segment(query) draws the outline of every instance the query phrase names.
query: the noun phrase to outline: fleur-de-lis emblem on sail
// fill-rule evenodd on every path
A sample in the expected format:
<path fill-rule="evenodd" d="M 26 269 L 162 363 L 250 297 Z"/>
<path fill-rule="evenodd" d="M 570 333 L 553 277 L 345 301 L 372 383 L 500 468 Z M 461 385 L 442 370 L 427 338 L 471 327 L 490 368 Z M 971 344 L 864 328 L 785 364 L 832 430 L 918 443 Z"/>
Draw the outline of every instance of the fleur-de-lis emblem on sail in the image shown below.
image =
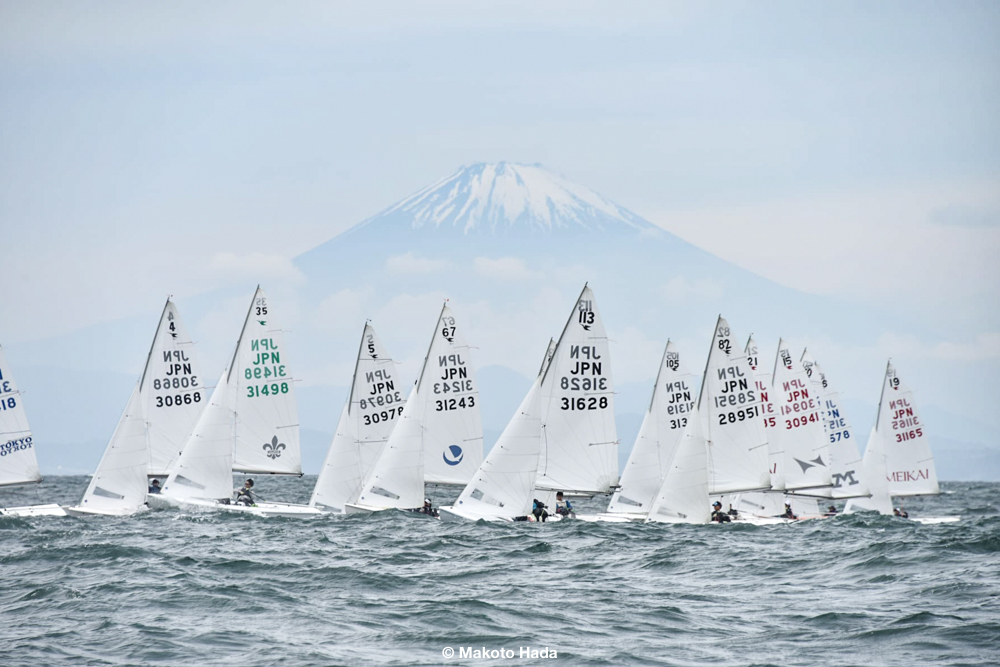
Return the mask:
<path fill-rule="evenodd" d="M 273 436 L 271 441 L 267 443 L 264 443 L 263 448 L 267 456 L 272 459 L 276 459 L 281 456 L 281 451 L 285 449 L 286 445 L 283 443 L 279 443 L 277 436 Z"/>

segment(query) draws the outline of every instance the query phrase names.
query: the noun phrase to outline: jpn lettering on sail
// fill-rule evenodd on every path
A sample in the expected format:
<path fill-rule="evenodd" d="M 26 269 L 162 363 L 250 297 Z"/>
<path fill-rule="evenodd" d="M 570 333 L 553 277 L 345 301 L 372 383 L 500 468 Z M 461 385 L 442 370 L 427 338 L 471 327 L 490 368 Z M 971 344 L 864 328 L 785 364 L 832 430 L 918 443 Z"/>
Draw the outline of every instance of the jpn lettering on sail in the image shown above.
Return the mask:
<path fill-rule="evenodd" d="M 591 289 L 585 286 L 574 306 L 556 346 L 553 357 L 544 374 L 541 385 L 542 449 L 536 486 L 542 490 L 606 493 L 618 482 L 618 443 L 614 413 L 614 389 L 611 370 L 610 349 L 604 325 Z"/>
<path fill-rule="evenodd" d="M 752 370 L 746 356 L 739 350 L 727 321 L 720 316 L 716 325 L 699 398 L 699 410 L 707 415 L 706 437 L 708 457 L 708 473 L 709 493 L 713 495 L 770 488 L 770 476 L 768 466 L 768 445 L 762 421 L 762 409 Z"/>
<path fill-rule="evenodd" d="M 383 346 L 373 327 L 366 323 L 359 348 L 348 400 L 343 409 L 334 438 L 320 472 L 310 503 L 341 510 L 348 503 L 355 503 L 403 410 L 404 404 L 402 389 L 395 372 L 395 365 Z"/>
<path fill-rule="evenodd" d="M 912 391 L 903 383 L 890 361 L 887 366 L 879 408 L 877 428 L 885 450 L 889 494 L 893 496 L 905 496 L 935 494 L 940 492 L 935 465 L 924 423 L 917 409 Z"/>
<path fill-rule="evenodd" d="M 176 461 L 201 412 L 206 404 L 207 394 L 196 358 L 194 345 L 173 302 L 168 299 L 163 310 L 140 383 L 140 397 L 146 422 L 149 451 L 149 475 L 158 476 L 167 475 Z"/>
<path fill-rule="evenodd" d="M 824 426 L 824 431 L 829 443 L 832 487 L 824 494 L 832 498 L 843 498 L 868 494 L 868 488 L 862 473 L 862 459 L 858 449 L 858 443 L 845 412 L 841 409 L 839 396 L 832 388 L 823 369 L 814 359 L 808 350 L 804 350 L 801 359 L 802 365 L 820 402 L 820 413 Z"/>
<path fill-rule="evenodd" d="M 245 473 L 302 475 L 299 428 L 293 376 L 282 331 L 276 322 L 273 310 L 264 292 L 258 287 L 250 305 L 231 365 L 228 380 L 234 390 L 235 422 L 235 437 L 233 470 Z"/>
<path fill-rule="evenodd" d="M 771 435 L 777 439 L 780 448 L 784 453 L 782 464 L 785 490 L 816 489 L 832 486 L 832 479 L 830 466 L 829 442 L 824 432 L 823 420 L 820 415 L 820 400 L 802 366 L 794 359 L 786 342 L 780 339 L 774 366 L 771 398 L 778 412 L 777 425 Z"/>
<path fill-rule="evenodd" d="M 233 490 L 232 472 L 234 431 L 231 387 L 226 381 L 228 369 L 222 373 L 205 409 L 200 416 L 161 492 L 164 495 L 178 500 L 189 499 L 229 499 Z"/>
<path fill-rule="evenodd" d="M 693 376 L 682 366 L 680 354 L 673 343 L 668 340 L 660 365 L 650 404 L 645 415 L 637 438 L 620 480 L 620 487 L 613 495 L 608 507 L 608 513 L 647 513 L 661 486 L 684 434 L 694 416 L 696 397 Z"/>
<path fill-rule="evenodd" d="M 422 399 L 424 452 L 424 480 L 429 483 L 465 486 L 483 461 L 483 439 L 478 387 L 472 360 L 471 350 L 451 309 L 445 304 L 439 317 L 427 356 L 417 384 L 417 390 Z"/>
<path fill-rule="evenodd" d="M 36 457 L 33 437 L 22 402 L 22 397 L 12 375 L 2 347 L 0 347 L 0 486 L 38 482 L 42 479 Z"/>
<path fill-rule="evenodd" d="M 113 434 L 83 497 L 80 507 L 84 510 L 121 514 L 134 513 L 143 507 L 147 494 L 148 454 L 146 440 L 146 428 L 138 382 L 132 392 Z"/>
<path fill-rule="evenodd" d="M 760 355 L 759 348 L 752 335 L 748 340 L 745 351 L 749 363 L 754 374 L 755 384 L 761 404 L 761 418 L 763 423 L 765 436 L 768 441 L 768 460 L 771 488 L 775 490 L 782 490 L 786 487 L 782 472 L 783 468 L 784 452 L 778 439 L 774 437 L 773 431 L 777 428 L 778 412 L 771 398 L 772 376 L 760 362 Z"/>

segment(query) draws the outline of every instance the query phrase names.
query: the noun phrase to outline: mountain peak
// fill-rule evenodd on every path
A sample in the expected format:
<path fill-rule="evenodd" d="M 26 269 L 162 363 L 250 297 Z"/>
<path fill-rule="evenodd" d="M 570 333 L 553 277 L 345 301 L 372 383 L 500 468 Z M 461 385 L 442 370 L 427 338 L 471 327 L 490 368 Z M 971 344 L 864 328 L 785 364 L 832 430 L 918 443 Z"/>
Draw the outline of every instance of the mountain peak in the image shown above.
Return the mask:
<path fill-rule="evenodd" d="M 506 162 L 468 164 L 361 224 L 366 225 L 388 218 L 409 225 L 412 229 L 449 230 L 463 234 L 502 234 L 516 229 L 536 232 L 593 231 L 638 231 L 659 229 L 637 215 L 589 189 L 570 181 L 538 164 L 530 165 Z"/>

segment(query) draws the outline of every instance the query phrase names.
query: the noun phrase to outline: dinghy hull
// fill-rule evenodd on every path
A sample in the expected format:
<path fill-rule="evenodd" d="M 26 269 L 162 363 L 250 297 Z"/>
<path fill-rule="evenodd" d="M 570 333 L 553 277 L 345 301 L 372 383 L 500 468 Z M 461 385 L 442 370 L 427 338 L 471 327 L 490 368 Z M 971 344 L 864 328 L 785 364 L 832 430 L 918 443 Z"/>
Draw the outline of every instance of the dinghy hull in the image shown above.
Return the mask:
<path fill-rule="evenodd" d="M 22 507 L 0 508 L 0 516 L 28 517 L 43 516 L 67 516 L 67 512 L 62 507 L 57 504 L 47 504 L 45 505 L 28 506 Z"/>

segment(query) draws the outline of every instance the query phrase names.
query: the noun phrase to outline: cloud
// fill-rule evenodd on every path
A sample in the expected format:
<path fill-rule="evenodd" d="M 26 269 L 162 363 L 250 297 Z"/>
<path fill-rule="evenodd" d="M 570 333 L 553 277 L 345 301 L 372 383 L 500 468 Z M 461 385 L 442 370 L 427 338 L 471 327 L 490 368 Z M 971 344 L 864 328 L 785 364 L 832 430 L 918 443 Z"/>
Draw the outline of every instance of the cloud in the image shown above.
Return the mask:
<path fill-rule="evenodd" d="M 289 258 L 279 255 L 270 255 L 258 252 L 241 255 L 231 252 L 219 252 L 214 255 L 210 262 L 211 270 L 228 278 L 239 280 L 248 279 L 259 282 L 271 280 L 281 280 L 297 283 L 305 282 L 305 277 Z"/>
<path fill-rule="evenodd" d="M 724 290 L 722 283 L 712 279 L 702 279 L 691 282 L 683 276 L 675 276 L 662 287 L 663 296 L 669 301 L 680 302 L 691 299 L 704 300 L 714 300 L 723 296 Z"/>
<path fill-rule="evenodd" d="M 397 274 L 412 275 L 420 275 L 438 272 L 448 269 L 451 264 L 445 260 L 436 260 L 417 256 L 412 251 L 405 254 L 387 258 L 385 267 L 388 272 Z"/>
<path fill-rule="evenodd" d="M 473 260 L 476 273 L 484 277 L 504 281 L 520 281 L 532 279 L 538 277 L 537 273 L 527 268 L 526 264 L 523 259 L 511 257 L 505 257 L 494 259 L 483 257 L 478 257 Z"/>

